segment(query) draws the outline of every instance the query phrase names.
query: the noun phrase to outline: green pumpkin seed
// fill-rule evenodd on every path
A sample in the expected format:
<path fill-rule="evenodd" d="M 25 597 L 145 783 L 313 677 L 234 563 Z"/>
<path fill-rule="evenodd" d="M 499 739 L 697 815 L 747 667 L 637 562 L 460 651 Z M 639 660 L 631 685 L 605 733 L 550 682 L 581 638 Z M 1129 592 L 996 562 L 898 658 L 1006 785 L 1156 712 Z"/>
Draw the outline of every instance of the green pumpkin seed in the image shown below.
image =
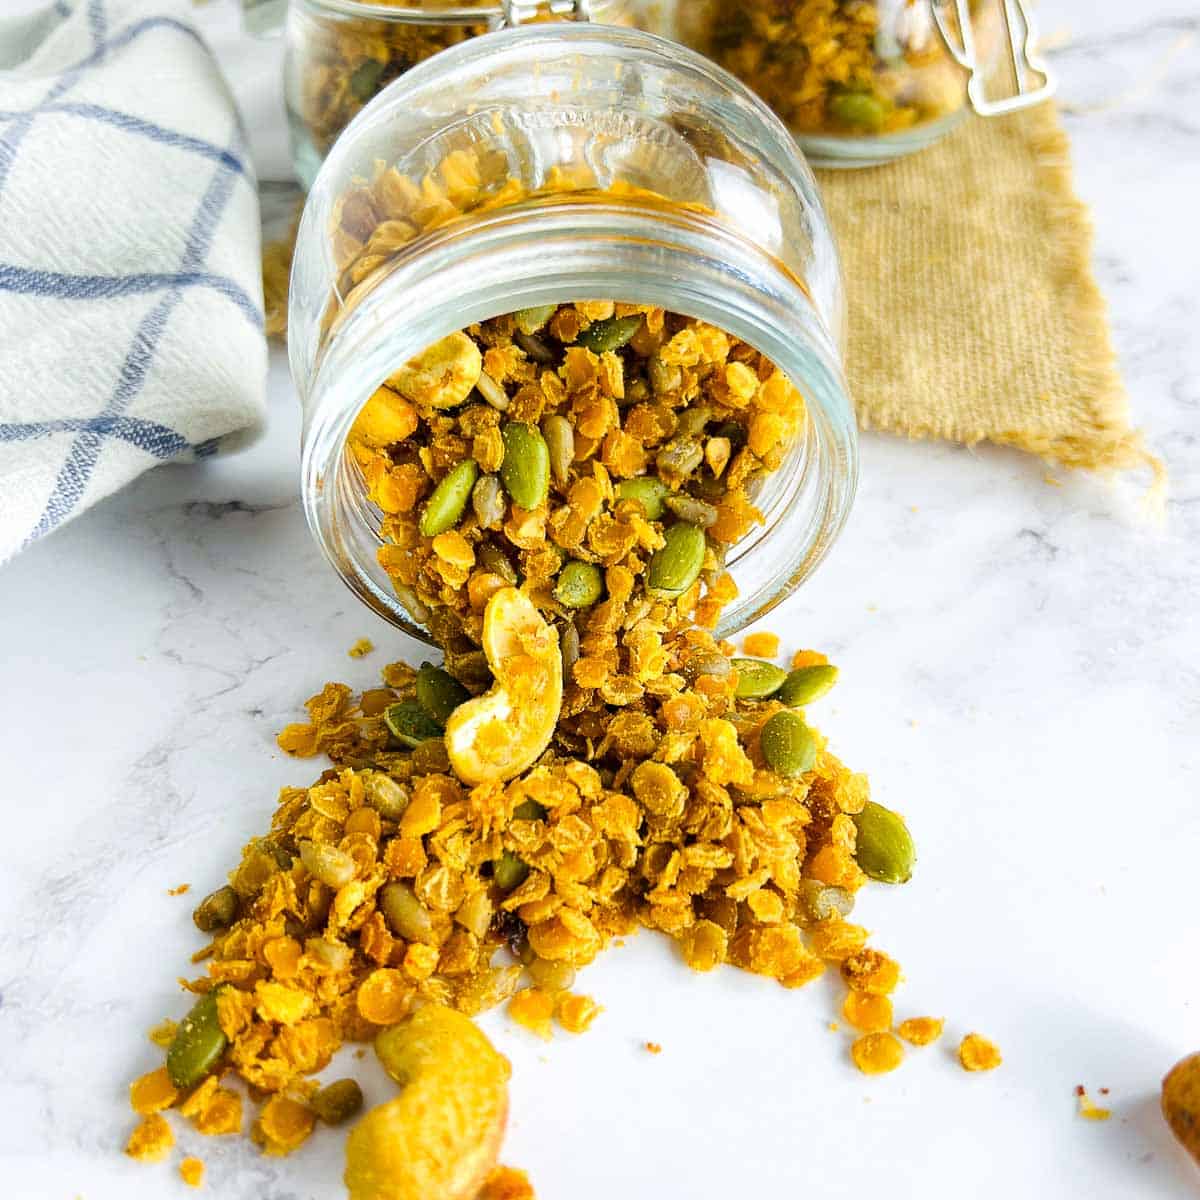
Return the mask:
<path fill-rule="evenodd" d="M 535 509 L 547 499 L 549 485 L 549 453 L 547 445 L 540 432 L 532 426 L 519 422 L 510 422 L 503 427 L 504 456 L 500 471 L 500 477 L 505 489 L 516 504 L 527 510 Z"/>
<path fill-rule="evenodd" d="M 551 471 L 556 482 L 564 488 L 568 482 L 570 468 L 573 462 L 575 450 L 573 430 L 570 421 L 562 415 L 554 414 L 544 417 L 541 423 L 541 431 L 548 448 Z"/>
<path fill-rule="evenodd" d="M 349 88 L 355 99 L 365 103 L 371 99 L 379 89 L 380 81 L 387 62 L 368 59 L 360 64 L 351 74 L 349 82 Z"/>
<path fill-rule="evenodd" d="M 737 670 L 739 677 L 734 696 L 740 699 L 764 699 L 772 696 L 780 690 L 788 677 L 786 672 L 772 663 L 752 658 L 733 658 L 732 667 Z"/>
<path fill-rule="evenodd" d="M 364 1098 L 360 1086 L 354 1079 L 346 1078 L 331 1083 L 317 1091 L 310 1100 L 310 1106 L 323 1123 L 333 1126 L 341 1125 L 359 1112 L 363 1108 Z"/>
<path fill-rule="evenodd" d="M 546 365 L 557 363 L 557 356 L 545 341 L 535 334 L 527 334 L 518 329 L 514 333 L 514 340 L 529 357 L 536 362 Z"/>
<path fill-rule="evenodd" d="M 531 799 L 523 802 L 514 807 L 513 814 L 514 819 L 531 820 L 537 820 L 544 819 L 548 810 L 538 802 Z"/>
<path fill-rule="evenodd" d="M 498 887 L 505 892 L 510 892 L 522 884 L 529 875 L 529 866 L 516 855 L 507 850 L 503 850 L 500 859 L 495 860 L 493 867 L 494 871 L 494 879 Z"/>
<path fill-rule="evenodd" d="M 424 663 L 418 671 L 416 681 L 416 700 L 429 716 L 443 726 L 457 707 L 471 698 L 466 688 L 456 679 L 443 669 Z"/>
<path fill-rule="evenodd" d="M 905 883 L 911 878 L 916 856 L 914 842 L 904 821 L 897 813 L 869 800 L 861 812 L 853 816 L 857 832 L 856 859 L 861 870 L 869 877 L 878 881 L 893 884 Z"/>
<path fill-rule="evenodd" d="M 683 665 L 681 671 L 688 683 L 693 683 L 702 676 L 711 676 L 722 679 L 727 678 L 732 669 L 731 660 L 718 650 L 701 650 L 693 653 Z"/>
<path fill-rule="evenodd" d="M 799 715 L 792 711 L 785 709 L 774 714 L 763 727 L 760 741 L 763 757 L 767 764 L 776 774 L 789 778 L 797 778 L 813 768 L 816 756 L 816 743 L 812 733 Z"/>
<path fill-rule="evenodd" d="M 431 737 L 422 741 L 413 749 L 411 759 L 413 770 L 416 775 L 443 773 L 449 770 L 449 760 L 443 737 Z"/>
<path fill-rule="evenodd" d="M 302 841 L 299 847 L 301 861 L 310 875 L 335 890 L 344 886 L 352 880 L 356 872 L 356 865 L 354 860 L 349 854 L 330 844 Z"/>
<path fill-rule="evenodd" d="M 649 360 L 647 371 L 650 384 L 655 395 L 669 394 L 678 390 L 682 385 L 682 369 L 676 365 L 668 365 L 656 355 Z"/>
<path fill-rule="evenodd" d="M 603 594 L 604 587 L 603 574 L 596 564 L 575 560 L 565 564 L 560 573 L 553 593 L 558 602 L 569 608 L 584 608 L 596 603 Z"/>
<path fill-rule="evenodd" d="M 845 124 L 857 127 L 866 131 L 878 131 L 882 126 L 887 115 L 884 103 L 873 95 L 863 92 L 845 92 L 831 97 L 828 103 L 830 113 L 838 120 Z"/>
<path fill-rule="evenodd" d="M 641 326 L 643 318 L 640 314 L 633 314 L 625 317 L 615 317 L 593 323 L 579 335 L 578 342 L 589 350 L 597 354 L 616 350 L 626 345 L 634 336 Z"/>
<path fill-rule="evenodd" d="M 226 885 L 218 889 L 203 899 L 193 912 L 193 921 L 197 928 L 203 932 L 209 933 L 228 928 L 236 920 L 240 904 L 240 899 L 236 891 L 230 886 Z"/>
<path fill-rule="evenodd" d="M 675 598 L 691 587 L 701 573 L 707 542 L 702 529 L 685 522 L 678 522 L 666 529 L 664 545 L 652 554 L 647 573 L 647 586 L 650 593 L 658 598 Z"/>
<path fill-rule="evenodd" d="M 680 440 L 694 437 L 701 432 L 712 417 L 712 406 L 704 404 L 694 404 L 677 414 L 677 422 L 673 437 Z"/>
<path fill-rule="evenodd" d="M 656 521 L 661 520 L 665 513 L 665 498 L 671 494 L 670 488 L 658 478 L 650 476 L 622 480 L 614 490 L 618 500 L 635 500 L 641 503 L 647 520 Z"/>
<path fill-rule="evenodd" d="M 488 542 L 484 542 L 476 548 L 477 560 L 484 569 L 503 578 L 506 583 L 515 586 L 519 581 L 519 574 L 509 559 L 499 548 Z"/>
<path fill-rule="evenodd" d="M 542 329 L 557 310 L 558 304 L 550 304 L 529 307 L 518 310 L 514 313 L 514 321 L 518 329 L 525 334 L 533 334 Z"/>
<path fill-rule="evenodd" d="M 427 739 L 441 737 L 444 732 L 443 727 L 437 722 L 415 701 L 405 701 L 389 706 L 384 713 L 384 721 L 391 734 L 403 744 L 414 749 Z"/>
<path fill-rule="evenodd" d="M 802 707 L 824 695 L 835 685 L 838 675 L 838 668 L 826 664 L 800 667 L 790 672 L 778 693 L 778 699 L 789 707 Z"/>
<path fill-rule="evenodd" d="M 168 1075 L 176 1088 L 189 1088 L 200 1082 L 213 1068 L 228 1045 L 228 1040 L 220 1025 L 216 998 L 225 985 L 218 985 L 197 1000 L 188 1014 L 180 1024 L 167 1052 L 166 1063 Z"/>
<path fill-rule="evenodd" d="M 670 441 L 657 455 L 655 461 L 659 474 L 669 480 L 673 479 L 681 483 L 699 467 L 703 460 L 703 449 L 698 441 L 690 439 Z"/>
<path fill-rule="evenodd" d="M 374 809 L 383 819 L 397 821 L 402 817 L 408 806 L 410 798 L 406 789 L 391 777 L 380 772 L 371 772 L 365 776 L 364 787 L 367 804 Z"/>
<path fill-rule="evenodd" d="M 431 917 L 408 884 L 397 881 L 386 883 L 379 891 L 377 903 L 392 933 L 409 941 L 436 944 L 436 938 Z"/>
<path fill-rule="evenodd" d="M 665 498 L 665 506 L 677 517 L 702 528 L 707 528 L 716 523 L 719 514 L 714 506 L 692 496 L 684 494 L 673 494 Z"/>
<path fill-rule="evenodd" d="M 440 481 L 429 498 L 419 522 L 420 533 L 427 537 L 434 537 L 454 527 L 462 516 L 469 500 L 478 475 L 478 465 L 471 459 L 467 459 L 457 465 Z"/>

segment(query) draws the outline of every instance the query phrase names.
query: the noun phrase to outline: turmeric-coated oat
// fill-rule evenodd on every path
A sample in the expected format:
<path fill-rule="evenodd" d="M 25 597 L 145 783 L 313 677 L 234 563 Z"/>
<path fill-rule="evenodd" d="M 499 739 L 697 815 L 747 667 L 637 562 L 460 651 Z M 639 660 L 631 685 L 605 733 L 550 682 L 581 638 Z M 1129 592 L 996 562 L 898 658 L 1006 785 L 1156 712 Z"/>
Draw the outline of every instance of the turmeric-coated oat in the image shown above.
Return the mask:
<path fill-rule="evenodd" d="M 944 1026 L 944 1020 L 940 1018 L 924 1017 L 916 1017 L 904 1020 L 896 1027 L 896 1032 L 899 1037 L 910 1044 L 916 1046 L 923 1046 L 931 1044 L 941 1036 Z"/>
<path fill-rule="evenodd" d="M 958 1050 L 959 1062 L 965 1070 L 975 1072 L 992 1070 L 1002 1064 L 1002 1057 L 998 1047 L 990 1040 L 978 1033 L 970 1033 L 963 1038 Z"/>
<path fill-rule="evenodd" d="M 203 1161 L 198 1158 L 189 1156 L 184 1158 L 179 1165 L 179 1171 L 181 1178 L 186 1185 L 193 1188 L 200 1188 L 203 1184 L 205 1169 Z"/>
<path fill-rule="evenodd" d="M 863 1034 L 851 1045 L 851 1056 L 857 1068 L 865 1074 L 873 1075 L 888 1073 L 899 1067 L 903 1059 L 903 1049 L 901 1044 L 891 1032 L 880 1031 Z"/>

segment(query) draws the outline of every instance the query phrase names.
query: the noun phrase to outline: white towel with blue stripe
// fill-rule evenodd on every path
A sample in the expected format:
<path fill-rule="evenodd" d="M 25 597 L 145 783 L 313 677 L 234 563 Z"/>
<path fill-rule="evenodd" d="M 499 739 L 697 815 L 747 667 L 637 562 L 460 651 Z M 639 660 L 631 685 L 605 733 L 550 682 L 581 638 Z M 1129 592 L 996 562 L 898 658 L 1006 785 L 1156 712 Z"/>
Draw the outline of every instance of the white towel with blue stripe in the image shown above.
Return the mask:
<path fill-rule="evenodd" d="M 267 352 L 262 327 L 259 213 L 255 180 L 236 107 L 211 53 L 179 8 L 136 0 L 59 0 L 52 8 L 23 19 L 0 19 L 0 562 L 160 462 L 206 456 L 257 429 L 263 415 Z"/>

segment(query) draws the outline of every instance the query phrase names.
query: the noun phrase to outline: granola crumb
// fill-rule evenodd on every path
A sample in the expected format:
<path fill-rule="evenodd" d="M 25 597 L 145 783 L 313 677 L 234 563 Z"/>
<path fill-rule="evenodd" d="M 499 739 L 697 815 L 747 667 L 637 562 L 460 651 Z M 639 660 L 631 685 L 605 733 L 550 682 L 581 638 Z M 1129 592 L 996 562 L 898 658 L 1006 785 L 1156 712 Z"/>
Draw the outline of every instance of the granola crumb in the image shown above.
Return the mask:
<path fill-rule="evenodd" d="M 964 1037 L 958 1049 L 959 1061 L 964 1069 L 971 1072 L 993 1070 L 1003 1062 L 999 1048 L 990 1040 L 978 1033 L 970 1033 Z"/>
<path fill-rule="evenodd" d="M 191 886 L 188 882 L 167 890 L 167 896 L 174 897 L 185 894 L 190 891 Z"/>
<path fill-rule="evenodd" d="M 1083 1085 L 1078 1085 L 1075 1089 L 1075 1093 L 1078 1103 L 1078 1115 L 1085 1120 L 1096 1121 L 1105 1121 L 1111 1118 L 1111 1110 L 1094 1104 Z M 1107 1089 L 1100 1089 L 1102 1093 L 1107 1093 Z"/>
<path fill-rule="evenodd" d="M 896 1030 L 897 1035 L 905 1041 L 914 1046 L 923 1046 L 931 1044 L 939 1038 L 942 1034 L 945 1022 L 943 1018 L 921 1017 L 914 1017 L 902 1021 Z"/>
<path fill-rule="evenodd" d="M 552 1028 L 551 1019 L 554 1013 L 555 1001 L 552 995 L 537 988 L 524 988 L 517 992 L 509 1002 L 508 1014 L 512 1020 L 544 1040 L 550 1040 L 552 1036 Z"/>
<path fill-rule="evenodd" d="M 355 642 L 348 651 L 350 657 L 356 659 L 362 658 L 369 654 L 374 650 L 374 646 L 370 639 L 363 637 Z"/>
<path fill-rule="evenodd" d="M 865 1034 L 854 1042 L 851 1047 L 851 1056 L 856 1067 L 865 1074 L 872 1075 L 888 1073 L 900 1066 L 903 1059 L 903 1049 L 901 1043 L 889 1032 L 880 1031 Z"/>
<path fill-rule="evenodd" d="M 756 632 L 746 636 L 742 642 L 745 655 L 767 659 L 773 659 L 779 653 L 780 640 L 779 636 L 773 633 L 765 632 Z"/>
<path fill-rule="evenodd" d="M 562 1028 L 568 1032 L 576 1034 L 585 1032 L 603 1009 L 591 996 L 572 993 L 564 993 L 556 1001 L 556 1017 Z"/>
<path fill-rule="evenodd" d="M 646 1041 L 644 1044 L 644 1049 L 649 1053 L 656 1056 L 662 1052 L 662 1045 L 653 1041 Z"/>
<path fill-rule="evenodd" d="M 535 1200 L 535 1194 L 526 1172 L 518 1169 L 498 1165 L 489 1175 L 476 1200 Z"/>
<path fill-rule="evenodd" d="M 131 1134 L 124 1151 L 129 1157 L 142 1162 L 159 1162 L 165 1158 L 174 1144 L 174 1138 L 170 1125 L 159 1113 L 153 1113 L 145 1116 Z"/>
<path fill-rule="evenodd" d="M 203 1161 L 198 1158 L 190 1156 L 183 1159 L 179 1165 L 179 1173 L 184 1183 L 188 1186 L 194 1188 L 200 1188 L 203 1183 L 205 1168 Z"/>

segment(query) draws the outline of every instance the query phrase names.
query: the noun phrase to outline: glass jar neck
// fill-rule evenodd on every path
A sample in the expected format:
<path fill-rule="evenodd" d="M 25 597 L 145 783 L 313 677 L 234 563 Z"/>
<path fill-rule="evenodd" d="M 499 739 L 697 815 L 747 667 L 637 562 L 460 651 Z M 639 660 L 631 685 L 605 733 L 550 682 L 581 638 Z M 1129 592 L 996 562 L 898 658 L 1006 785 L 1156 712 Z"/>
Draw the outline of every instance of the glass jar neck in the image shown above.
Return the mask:
<path fill-rule="evenodd" d="M 378 561 L 380 514 L 367 502 L 359 469 L 343 450 L 351 425 L 365 399 L 397 366 L 450 332 L 522 307 L 601 298 L 655 305 L 711 323 L 759 349 L 794 381 L 809 405 L 805 447 L 768 478 L 756 502 L 765 520 L 728 554 L 741 594 L 726 608 L 719 632 L 737 630 L 763 614 L 815 568 L 839 533 L 851 506 L 857 470 L 854 421 L 838 358 L 839 313 L 826 313 L 786 267 L 715 219 L 679 207 L 564 199 L 517 206 L 444 226 L 386 266 L 351 308 L 340 312 L 320 337 L 322 313 L 292 311 L 291 364 L 303 405 L 302 489 L 307 519 L 318 542 L 352 590 L 380 615 L 418 637 L 427 638 L 402 607 Z"/>

